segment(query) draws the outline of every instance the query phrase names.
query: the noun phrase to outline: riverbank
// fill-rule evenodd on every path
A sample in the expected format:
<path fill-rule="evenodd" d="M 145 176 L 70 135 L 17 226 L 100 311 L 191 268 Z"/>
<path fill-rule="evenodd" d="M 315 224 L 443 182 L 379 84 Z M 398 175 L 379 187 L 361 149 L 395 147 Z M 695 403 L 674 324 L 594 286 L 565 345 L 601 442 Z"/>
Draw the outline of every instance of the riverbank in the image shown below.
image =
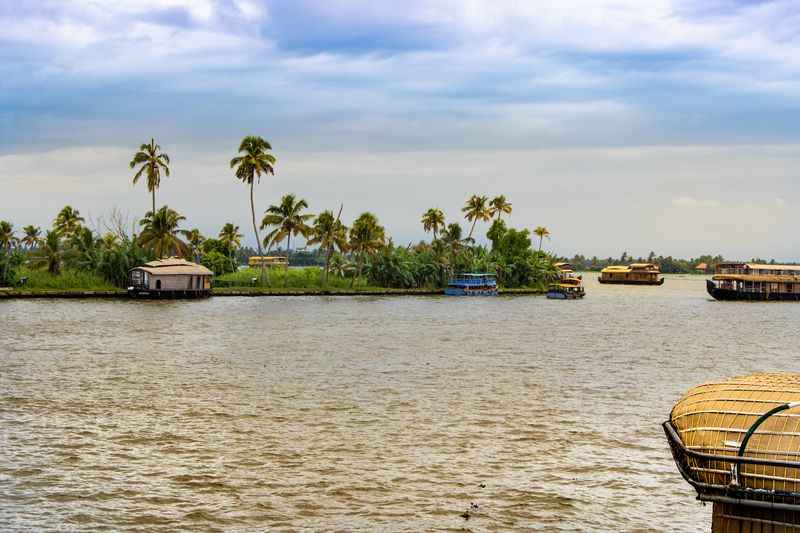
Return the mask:
<path fill-rule="evenodd" d="M 211 296 L 226 297 L 297 296 L 409 296 L 444 295 L 443 289 L 404 289 L 382 288 L 359 288 L 355 289 L 333 288 L 329 289 L 315 288 L 244 287 L 243 287 L 233 287 L 229 288 L 214 288 Z M 45 289 L 30 290 L 10 289 L 0 289 L 0 299 L 47 298 L 62 298 L 83 299 L 96 298 L 102 299 L 115 298 L 127 298 L 127 292 L 121 289 L 107 290 L 101 290 L 63 289 L 59 290 Z M 500 295 L 538 295 L 545 294 L 543 290 L 536 288 L 516 288 L 514 289 L 500 289 Z"/>

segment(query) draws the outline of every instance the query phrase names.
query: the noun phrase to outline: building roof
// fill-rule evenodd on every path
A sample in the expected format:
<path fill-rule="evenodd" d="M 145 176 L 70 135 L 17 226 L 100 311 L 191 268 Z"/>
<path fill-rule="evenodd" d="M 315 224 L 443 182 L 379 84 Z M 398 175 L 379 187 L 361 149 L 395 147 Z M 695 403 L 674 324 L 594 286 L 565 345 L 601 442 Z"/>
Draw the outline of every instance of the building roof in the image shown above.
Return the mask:
<path fill-rule="evenodd" d="M 198 275 L 213 276 L 213 272 L 204 266 L 175 257 L 169 257 L 171 258 L 152 261 L 146 263 L 142 266 L 136 267 L 132 270 L 138 269 L 154 275 Z"/>
<path fill-rule="evenodd" d="M 703 262 L 701 263 L 700 263 L 695 266 L 695 269 L 700 270 L 707 270 L 708 268 L 708 267 L 707 263 Z"/>

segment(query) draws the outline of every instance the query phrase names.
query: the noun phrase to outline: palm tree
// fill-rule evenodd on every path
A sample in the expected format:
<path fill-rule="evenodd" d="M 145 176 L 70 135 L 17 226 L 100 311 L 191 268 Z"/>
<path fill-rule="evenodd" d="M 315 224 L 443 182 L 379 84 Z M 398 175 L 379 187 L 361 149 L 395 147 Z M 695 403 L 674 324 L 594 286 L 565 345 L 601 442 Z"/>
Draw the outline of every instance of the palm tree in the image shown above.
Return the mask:
<path fill-rule="evenodd" d="M 22 243 L 29 249 L 33 249 L 40 243 L 41 239 L 41 228 L 31 225 L 29 225 L 22 228 L 25 235 L 22 239 Z"/>
<path fill-rule="evenodd" d="M 111 232 L 107 232 L 101 237 L 100 242 L 101 246 L 107 250 L 110 250 L 117 246 L 119 242 L 118 236 Z"/>
<path fill-rule="evenodd" d="M 538 250 L 541 251 L 542 246 L 542 242 L 544 238 L 550 238 L 550 231 L 546 227 L 542 226 L 537 226 L 533 231 L 534 234 L 539 237 L 540 240 Z"/>
<path fill-rule="evenodd" d="M 491 214 L 489 208 L 487 207 L 488 197 L 484 196 L 472 195 L 467 201 L 462 210 L 465 214 L 465 218 L 473 223 L 468 236 L 466 240 L 471 241 L 475 226 L 478 220 L 487 221 L 491 219 Z"/>
<path fill-rule="evenodd" d="M 66 238 L 71 236 L 81 226 L 84 221 L 84 218 L 80 216 L 80 212 L 68 205 L 60 211 L 54 221 L 54 227 L 60 234 Z"/>
<path fill-rule="evenodd" d="M 38 260 L 47 265 L 47 269 L 50 274 L 59 275 L 61 271 L 61 266 L 64 253 L 59 232 L 56 230 L 48 230 L 45 237 L 42 242 L 38 252 L 39 255 Z"/>
<path fill-rule="evenodd" d="M 230 162 L 230 167 L 236 169 L 235 177 L 250 186 L 250 197 L 252 221 L 259 256 L 263 255 L 256 221 L 253 194 L 254 183 L 257 177 L 259 182 L 262 174 L 269 174 L 274 175 L 275 156 L 268 152 L 273 149 L 270 144 L 262 138 L 257 136 L 245 136 L 241 142 L 238 151 L 241 155 L 233 158 Z M 261 267 L 261 277 L 264 277 L 264 264 L 262 260 Z"/>
<path fill-rule="evenodd" d="M 361 276 L 362 269 L 365 256 L 373 254 L 385 245 L 385 231 L 383 227 L 379 225 L 377 217 L 373 214 L 369 212 L 365 212 L 358 217 L 354 222 L 349 233 L 349 249 L 357 255 L 357 266 L 355 276 L 351 282 L 351 288 L 354 284 L 356 279 Z"/>
<path fill-rule="evenodd" d="M 170 171 L 169 167 L 170 161 L 169 156 L 165 153 L 161 152 L 161 147 L 155 143 L 152 137 L 151 142 L 140 146 L 139 151 L 135 153 L 129 165 L 132 170 L 138 165 L 142 165 L 132 179 L 134 186 L 143 174 L 146 175 L 148 191 L 152 194 L 152 212 L 156 213 L 155 202 L 155 192 L 159 188 L 162 170 L 165 177 L 170 177 Z"/>
<path fill-rule="evenodd" d="M 340 218 L 343 206 L 341 206 L 338 214 L 335 219 L 331 210 L 326 210 L 319 214 L 315 219 L 311 234 L 311 238 L 308 242 L 309 246 L 319 244 L 325 251 L 324 284 L 327 285 L 330 268 L 330 260 L 335 247 L 341 252 L 347 250 L 347 228 L 340 222 Z"/>
<path fill-rule="evenodd" d="M 138 237 L 138 241 L 141 246 L 152 251 L 155 257 L 159 259 L 172 255 L 185 256 L 188 247 L 178 236 L 180 232 L 178 225 L 185 217 L 164 205 L 154 213 L 149 211 L 139 223 L 143 228 Z"/>
<path fill-rule="evenodd" d="M 14 235 L 13 224 L 6 221 L 0 221 L 0 248 L 4 251 L 9 251 L 17 240 Z"/>
<path fill-rule="evenodd" d="M 226 223 L 220 231 L 219 234 L 219 240 L 229 249 L 231 264 L 234 272 L 236 269 L 236 264 L 234 258 L 234 253 L 241 245 L 241 240 L 243 236 L 239 231 L 239 226 L 232 223 Z"/>
<path fill-rule="evenodd" d="M 205 239 L 197 228 L 192 228 L 194 229 L 181 231 L 182 235 L 185 237 L 188 244 L 193 258 L 196 263 L 200 263 L 200 247 Z"/>
<path fill-rule="evenodd" d="M 262 229 L 269 227 L 275 227 L 265 238 L 265 245 L 269 246 L 286 238 L 286 247 L 287 260 L 285 267 L 284 285 L 288 284 L 288 262 L 291 236 L 301 235 L 307 239 L 311 233 L 311 228 L 305 223 L 315 215 L 302 213 L 308 206 L 307 202 L 303 199 L 296 200 L 295 194 L 288 194 L 283 196 L 279 205 L 268 206 L 261 224 Z"/>
<path fill-rule="evenodd" d="M 512 204 L 505 199 L 507 198 L 503 195 L 499 195 L 491 200 L 489 208 L 491 217 L 492 216 L 493 218 L 496 214 L 498 221 L 502 216 L 502 214 L 511 214 L 512 210 Z"/>
<path fill-rule="evenodd" d="M 436 240 L 439 230 L 445 226 L 445 220 L 443 212 L 437 208 L 430 208 L 424 213 L 421 221 L 426 232 L 433 231 L 433 240 Z"/>

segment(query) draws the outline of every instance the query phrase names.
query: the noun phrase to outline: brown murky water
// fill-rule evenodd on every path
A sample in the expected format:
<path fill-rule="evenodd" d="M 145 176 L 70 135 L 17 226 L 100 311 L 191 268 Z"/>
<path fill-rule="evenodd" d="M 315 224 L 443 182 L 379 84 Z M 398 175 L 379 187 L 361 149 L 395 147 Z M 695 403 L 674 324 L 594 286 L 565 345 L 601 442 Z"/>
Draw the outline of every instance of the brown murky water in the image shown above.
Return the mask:
<path fill-rule="evenodd" d="M 549 301 L 540 297 L 468 299 L 450 298 L 219 298 L 196 302 L 54 301 L 0 301 L 0 528 L 4 531 L 76 530 L 81 531 L 199 531 L 332 530 L 363 531 L 656 530 L 707 531 L 710 509 L 699 504 L 674 468 L 659 424 L 682 391 L 701 381 L 759 370 L 797 371 L 796 337 L 800 305 L 719 303 L 708 300 L 701 277 L 671 278 L 661 288 L 602 286 L 589 279 L 584 302 Z"/>

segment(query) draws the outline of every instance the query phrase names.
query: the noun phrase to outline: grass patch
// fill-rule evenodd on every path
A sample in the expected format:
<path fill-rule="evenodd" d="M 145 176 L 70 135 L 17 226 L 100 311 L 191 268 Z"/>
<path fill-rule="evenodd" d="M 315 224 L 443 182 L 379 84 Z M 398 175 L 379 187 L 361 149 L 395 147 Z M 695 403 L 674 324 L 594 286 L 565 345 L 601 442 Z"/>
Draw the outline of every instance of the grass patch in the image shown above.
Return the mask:
<path fill-rule="evenodd" d="M 19 278 L 27 278 L 26 284 L 18 288 L 25 290 L 96 290 L 100 291 L 115 290 L 116 288 L 101 277 L 89 272 L 65 270 L 57 277 L 46 270 L 23 268 L 19 271 Z"/>
<path fill-rule="evenodd" d="M 323 269 L 319 267 L 301 267 L 299 268 L 289 268 L 287 272 L 280 268 L 272 268 L 267 270 L 270 287 L 275 289 L 286 287 L 300 289 L 316 288 L 339 289 L 350 289 L 352 279 L 343 278 L 330 274 L 327 286 L 323 286 Z M 260 269 L 247 268 L 236 272 L 214 277 L 215 287 L 252 287 L 252 279 L 260 276 Z M 367 288 L 366 279 L 362 277 L 356 281 L 354 288 L 363 289 Z"/>

